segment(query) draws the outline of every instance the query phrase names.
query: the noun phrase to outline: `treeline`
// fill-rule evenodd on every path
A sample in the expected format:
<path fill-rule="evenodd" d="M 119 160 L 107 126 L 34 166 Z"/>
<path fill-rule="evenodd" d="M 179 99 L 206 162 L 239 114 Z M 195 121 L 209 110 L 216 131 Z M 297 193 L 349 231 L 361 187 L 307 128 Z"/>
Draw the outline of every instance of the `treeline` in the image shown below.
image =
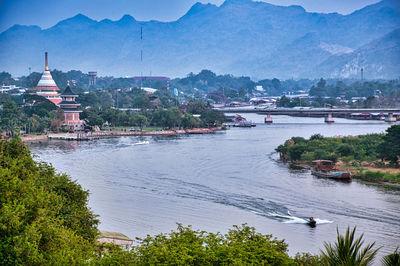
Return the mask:
<path fill-rule="evenodd" d="M 205 106 L 202 102 L 190 102 L 186 105 L 181 105 L 178 107 L 172 107 L 167 109 L 161 108 L 153 110 L 143 110 L 139 113 L 132 111 L 124 111 L 108 107 L 109 108 L 94 108 L 86 109 L 81 113 L 81 118 L 86 120 L 90 126 L 101 126 L 106 124 L 112 127 L 139 127 L 141 129 L 146 126 L 152 126 L 171 129 L 172 128 L 189 128 L 210 127 L 221 126 L 225 119 L 225 117 L 223 113 L 213 110 L 209 107 Z"/>
<path fill-rule="evenodd" d="M 386 134 L 374 134 L 354 136 L 336 137 L 324 137 L 320 134 L 316 134 L 307 139 L 300 137 L 293 137 L 277 148 L 276 151 L 280 153 L 284 159 L 295 161 L 302 160 L 310 163 L 314 160 L 321 159 L 331 160 L 335 162 L 339 160 L 352 161 L 354 160 L 374 162 L 378 160 L 387 160 L 395 167 L 399 167 L 400 151 L 400 125 L 393 125 L 386 130 Z"/>
<path fill-rule="evenodd" d="M 336 81 L 335 83 L 327 84 L 327 81 L 321 78 L 316 85 L 314 85 L 311 87 L 309 92 L 310 96 L 331 97 L 337 97 L 342 96 L 347 99 L 354 97 L 367 97 L 376 95 L 380 95 L 389 96 L 392 98 L 396 98 L 400 97 L 400 80 L 380 81 L 358 81 L 347 84 L 340 80 Z"/>
<path fill-rule="evenodd" d="M 400 80 L 382 81 L 366 81 L 364 82 L 358 81 L 347 84 L 342 81 L 330 82 L 330 85 L 325 79 L 320 79 L 317 84 L 312 86 L 310 89 L 308 98 L 290 98 L 283 95 L 277 102 L 277 106 L 282 107 L 315 107 L 344 106 L 352 108 L 364 108 L 387 107 L 395 107 L 400 105 Z M 353 97 L 360 98 L 353 101 Z"/>
<path fill-rule="evenodd" d="M 255 86 L 259 85 L 263 86 L 265 95 L 280 95 L 286 91 L 308 90 L 315 82 L 315 80 L 304 79 L 298 80 L 280 80 L 276 78 L 270 79 L 264 79 L 257 82 L 248 77 L 237 77 L 228 74 L 222 75 L 217 75 L 213 72 L 209 70 L 203 70 L 197 74 L 191 73 L 183 78 L 177 78 L 170 80 L 169 89 L 177 88 L 185 94 L 180 96 L 188 96 L 196 98 L 201 98 L 212 92 L 225 89 L 226 97 L 235 100 L 241 99 L 247 94 L 253 95 L 256 91 L 254 91 Z M 80 71 L 74 70 L 63 72 L 55 69 L 51 71 L 52 76 L 56 83 L 60 88 L 65 88 L 69 79 L 77 92 L 90 91 L 98 89 L 119 89 L 145 87 L 149 87 L 157 89 L 166 89 L 168 85 L 166 81 L 143 79 L 142 81 L 127 77 L 128 78 L 106 76 L 104 77 L 97 77 L 97 81 L 95 86 L 89 86 L 89 75 Z M 0 72 L 0 84 L 9 85 L 15 85 L 27 88 L 32 88 L 36 86 L 42 73 L 34 72 L 27 76 L 22 76 L 15 80 L 8 72 Z"/>
<path fill-rule="evenodd" d="M 165 88 L 162 88 L 151 94 L 146 93 L 146 91 L 136 87 L 133 88 L 121 89 L 110 88 L 103 90 L 96 90 L 88 92 L 84 92 L 77 90 L 79 96 L 76 100 L 77 102 L 82 104 L 82 107 L 92 107 L 97 108 L 104 107 L 127 108 L 151 109 L 158 108 L 167 108 L 179 105 L 177 98 L 173 95 L 172 91 Z"/>
<path fill-rule="evenodd" d="M 62 126 L 64 117 L 63 112 L 57 108 L 57 106 L 43 97 L 34 94 L 32 95 L 27 93 L 22 96 L 13 96 L 6 94 L 0 94 L 0 131 L 6 132 L 9 137 L 18 136 L 22 130 L 27 133 L 41 133 L 47 130 L 56 131 L 60 130 Z"/>
<path fill-rule="evenodd" d="M 89 75 L 78 70 L 71 70 L 67 72 L 60 71 L 60 70 L 55 69 L 51 71 L 51 73 L 53 78 L 59 88 L 65 88 L 67 85 L 67 81 L 69 81 L 77 88 L 81 89 L 82 91 L 93 90 L 99 88 L 105 89 L 106 88 L 118 88 L 135 87 L 139 87 L 140 83 L 139 85 L 133 78 L 116 78 L 109 76 L 101 77 L 97 77 L 96 82 L 96 86 L 89 86 Z M 14 85 L 26 88 L 34 88 L 37 84 L 41 77 L 42 73 L 37 72 L 33 72 L 29 75 L 20 77 L 17 79 L 13 79 L 9 73 L 5 72 L 0 72 L 0 84 L 9 85 Z"/>
<path fill-rule="evenodd" d="M 209 70 L 203 70 L 197 74 L 191 73 L 186 78 L 176 78 L 171 81 L 172 86 L 177 88 L 188 94 L 197 95 L 206 94 L 206 97 L 216 102 L 243 101 L 256 94 L 275 95 L 282 95 L 283 92 L 289 91 L 308 90 L 314 83 L 314 81 L 308 79 L 294 80 L 293 79 L 282 81 L 276 78 L 270 79 L 265 79 L 258 81 L 254 81 L 249 77 L 244 76 L 240 77 L 236 77 L 228 74 L 222 75 L 218 75 Z M 264 91 L 256 91 L 255 86 L 262 86 Z M 195 87 L 198 90 L 194 90 Z"/>
<path fill-rule="evenodd" d="M 177 230 L 168 233 L 136 239 L 132 250 L 128 251 L 111 244 L 101 244 L 96 241 L 99 234 L 97 217 L 87 206 L 89 193 L 65 174 L 58 174 L 50 164 L 35 162 L 26 146 L 18 138 L 11 141 L 0 141 L 0 265 L 154 265 L 158 264 L 167 265 L 325 265 L 368 265 L 373 261 L 377 251 L 372 243 L 364 248 L 362 236 L 355 238 L 355 229 L 346 231 L 345 236 L 339 235 L 336 244 L 326 243 L 325 250 L 318 255 L 298 254 L 292 258 L 287 253 L 287 244 L 282 240 L 278 240 L 269 235 L 257 233 L 254 228 L 246 225 L 236 226 L 225 234 L 200 231 L 178 224 Z M 400 252 L 396 250 L 391 254 L 384 256 L 383 265 L 398 265 Z"/>
<path fill-rule="evenodd" d="M 276 103 L 278 107 L 304 107 L 327 108 L 339 107 L 346 108 L 373 108 L 392 107 L 392 108 L 400 106 L 400 100 L 394 96 L 390 96 L 378 95 L 376 96 L 370 96 L 366 98 L 362 97 L 358 97 L 358 99 L 350 99 L 346 100 L 339 97 L 327 97 L 329 98 L 319 96 L 315 97 L 300 98 L 300 97 L 291 98 L 283 96 L 278 99 Z"/>
<path fill-rule="evenodd" d="M 175 104 L 170 103 L 168 96 L 155 96 L 149 95 L 138 89 L 133 92 L 128 92 L 125 96 L 130 98 L 136 105 L 136 111 L 124 110 L 120 110 L 113 107 L 113 98 L 110 92 L 104 91 L 96 93 L 83 94 L 81 101 L 83 111 L 80 116 L 81 119 L 86 121 L 88 126 L 87 130 L 91 130 L 95 126 L 103 127 L 103 125 L 108 125 L 112 127 L 138 127 L 141 131 L 143 127 L 150 126 L 165 128 L 192 128 L 220 126 L 225 121 L 225 117 L 223 113 L 212 110 L 211 106 L 199 101 L 173 107 Z M 6 132 L 9 137 L 18 136 L 22 131 L 28 134 L 33 133 L 43 133 L 47 131 L 59 132 L 68 130 L 64 126 L 64 113 L 57 106 L 43 97 L 35 94 L 26 93 L 20 96 L 12 96 L 8 94 L 0 94 L 0 131 Z M 122 94 L 115 97 L 121 97 L 125 94 Z"/>

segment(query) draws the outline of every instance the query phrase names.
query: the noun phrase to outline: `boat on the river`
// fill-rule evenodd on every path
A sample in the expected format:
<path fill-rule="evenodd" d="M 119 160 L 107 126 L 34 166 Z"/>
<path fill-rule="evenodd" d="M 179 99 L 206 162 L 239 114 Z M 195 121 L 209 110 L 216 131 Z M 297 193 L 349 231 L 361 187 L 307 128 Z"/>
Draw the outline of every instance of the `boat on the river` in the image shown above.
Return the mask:
<path fill-rule="evenodd" d="M 311 171 L 312 174 L 319 177 L 336 179 L 339 180 L 350 180 L 352 176 L 350 172 L 346 171 L 339 171 L 335 168 L 335 164 L 330 160 L 314 160 L 313 163 L 313 167 Z"/>
<path fill-rule="evenodd" d="M 251 121 L 247 121 L 246 118 L 243 117 L 238 114 L 231 120 L 234 122 L 233 126 L 236 127 L 255 127 L 256 125 L 255 123 Z"/>
<path fill-rule="evenodd" d="M 238 122 L 232 125 L 235 127 L 254 127 L 257 125 L 254 122 L 250 121 L 242 121 Z"/>
<path fill-rule="evenodd" d="M 314 218 L 312 217 L 310 217 L 307 223 L 309 226 L 314 227 L 316 226 L 316 222 Z"/>

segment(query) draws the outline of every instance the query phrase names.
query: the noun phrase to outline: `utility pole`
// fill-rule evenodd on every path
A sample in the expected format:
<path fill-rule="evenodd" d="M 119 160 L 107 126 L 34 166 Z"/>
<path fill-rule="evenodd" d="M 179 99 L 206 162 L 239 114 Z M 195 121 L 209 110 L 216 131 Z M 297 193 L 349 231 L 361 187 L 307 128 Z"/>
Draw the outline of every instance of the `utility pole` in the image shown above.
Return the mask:
<path fill-rule="evenodd" d="M 141 62 L 141 83 L 140 87 L 142 90 L 143 76 L 143 28 L 141 25 L 140 32 L 141 48 L 140 58 Z"/>
<path fill-rule="evenodd" d="M 365 80 L 364 79 L 363 75 L 363 71 L 364 71 L 362 67 L 361 69 L 361 81 Z"/>

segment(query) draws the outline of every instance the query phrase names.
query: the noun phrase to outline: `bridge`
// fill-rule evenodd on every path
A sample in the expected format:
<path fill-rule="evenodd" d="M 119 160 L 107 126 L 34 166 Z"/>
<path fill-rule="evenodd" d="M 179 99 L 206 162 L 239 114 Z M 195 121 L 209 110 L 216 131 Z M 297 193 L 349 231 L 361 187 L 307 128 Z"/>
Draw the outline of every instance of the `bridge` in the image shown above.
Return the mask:
<path fill-rule="evenodd" d="M 352 114 L 383 114 L 382 117 L 386 117 L 387 121 L 392 122 L 396 121 L 396 117 L 400 118 L 400 108 L 368 108 L 356 109 L 322 108 L 312 108 L 308 107 L 292 108 L 263 108 L 251 106 L 244 107 L 229 107 L 213 108 L 216 110 L 226 113 L 253 113 L 269 115 L 285 115 L 307 117 L 337 117 L 348 118 L 352 117 Z"/>
<path fill-rule="evenodd" d="M 328 108 L 312 108 L 308 107 L 298 108 L 261 108 L 250 106 L 246 107 L 231 107 L 213 108 L 216 110 L 221 111 L 225 113 L 255 113 L 277 115 L 281 115 L 318 116 L 325 116 L 329 114 L 333 115 L 338 116 L 346 115 L 354 113 L 382 113 L 386 114 L 391 113 L 400 113 L 400 108 L 372 108 L 364 109 L 366 108 L 358 109 L 350 109 Z"/>

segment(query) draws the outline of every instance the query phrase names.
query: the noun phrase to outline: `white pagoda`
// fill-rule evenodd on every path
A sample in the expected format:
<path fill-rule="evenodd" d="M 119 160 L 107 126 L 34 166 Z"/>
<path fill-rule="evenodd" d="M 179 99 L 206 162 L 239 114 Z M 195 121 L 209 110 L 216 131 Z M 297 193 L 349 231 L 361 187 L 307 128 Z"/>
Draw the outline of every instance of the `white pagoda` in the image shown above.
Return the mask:
<path fill-rule="evenodd" d="M 52 102 L 57 105 L 62 101 L 59 91 L 60 91 L 52 77 L 48 67 L 48 54 L 49 53 L 45 52 L 45 70 L 42 76 L 37 85 L 34 89 L 36 92 L 36 94 L 44 97 Z"/>

